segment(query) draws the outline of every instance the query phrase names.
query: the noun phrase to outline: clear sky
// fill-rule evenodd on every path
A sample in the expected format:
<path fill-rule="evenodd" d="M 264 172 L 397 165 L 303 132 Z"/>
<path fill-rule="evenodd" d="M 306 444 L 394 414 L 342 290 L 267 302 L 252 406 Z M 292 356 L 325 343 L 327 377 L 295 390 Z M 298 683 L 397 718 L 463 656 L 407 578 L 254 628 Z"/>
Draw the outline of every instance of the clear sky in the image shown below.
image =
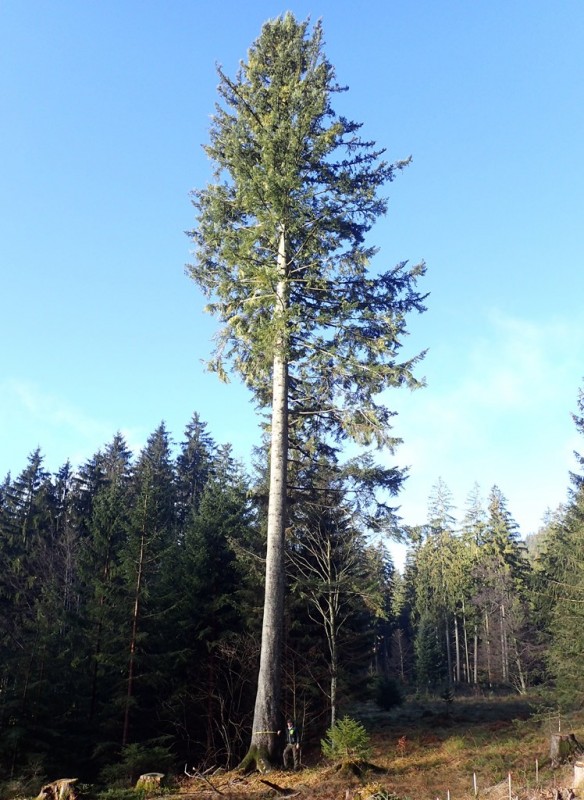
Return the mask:
<path fill-rule="evenodd" d="M 122 431 L 136 449 L 163 419 L 177 442 L 195 410 L 218 442 L 232 442 L 236 455 L 246 461 L 259 438 L 256 410 L 237 381 L 227 387 L 203 370 L 202 360 L 210 355 L 215 321 L 202 313 L 203 300 L 184 272 L 191 244 L 183 232 L 195 224 L 188 191 L 206 184 L 211 170 L 202 149 L 216 97 L 216 62 L 232 75 L 266 20 L 286 11 L 324 21 L 327 56 L 350 91 L 336 99 L 340 111 L 364 123 L 364 134 L 386 147 L 391 161 L 413 155 L 413 164 L 389 186 L 390 212 L 373 230 L 372 241 L 380 247 L 374 268 L 425 259 L 429 269 L 421 288 L 430 293 L 427 314 L 411 318 L 405 354 L 429 350 L 418 372 L 428 387 L 415 393 L 391 392 L 386 399 L 398 412 L 394 432 L 405 441 L 389 462 L 410 467 L 410 477 L 398 501 L 406 523 L 424 522 L 430 490 L 442 477 L 461 511 L 475 482 L 485 495 L 497 483 L 524 535 L 538 528 L 544 512 L 565 500 L 574 449 L 584 450 L 571 420 L 584 374 L 584 57 L 584 4 L 579 0 L 488 0 L 377 0 L 361 3 L 326 0 L 294 3 L 176 0 L 0 0 L 0 477 L 21 472 L 31 451 L 40 445 L 48 468 L 55 471 L 68 457 L 76 467 Z"/>

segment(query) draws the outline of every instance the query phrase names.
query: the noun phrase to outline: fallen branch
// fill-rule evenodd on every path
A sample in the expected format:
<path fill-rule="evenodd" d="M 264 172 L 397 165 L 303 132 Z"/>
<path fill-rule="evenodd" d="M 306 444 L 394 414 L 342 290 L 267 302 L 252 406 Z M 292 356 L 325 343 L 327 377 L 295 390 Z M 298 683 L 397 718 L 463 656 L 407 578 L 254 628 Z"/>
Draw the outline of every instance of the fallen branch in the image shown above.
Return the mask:
<path fill-rule="evenodd" d="M 260 778 L 260 781 L 276 791 L 279 795 L 287 797 L 291 797 L 295 796 L 299 794 L 299 792 L 289 788 L 279 786 L 267 780 Z"/>
<path fill-rule="evenodd" d="M 210 780 L 206 777 L 206 773 L 210 772 L 213 768 L 209 768 L 203 773 L 197 772 L 189 773 L 187 769 L 187 764 L 185 764 L 184 772 L 188 777 L 193 778 L 200 779 L 207 783 L 212 790 L 216 793 L 220 795 L 224 795 L 225 794 L 212 784 Z"/>

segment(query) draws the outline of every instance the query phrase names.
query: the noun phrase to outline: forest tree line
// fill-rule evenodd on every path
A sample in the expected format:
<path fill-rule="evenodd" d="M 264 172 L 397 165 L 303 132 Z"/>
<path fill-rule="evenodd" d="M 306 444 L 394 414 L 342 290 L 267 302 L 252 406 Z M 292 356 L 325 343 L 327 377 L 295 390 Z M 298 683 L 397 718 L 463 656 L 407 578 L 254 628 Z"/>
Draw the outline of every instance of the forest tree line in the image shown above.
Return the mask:
<path fill-rule="evenodd" d="M 446 485 L 439 480 L 431 495 L 426 523 L 413 529 L 402 525 L 395 509 L 406 470 L 375 462 L 374 449 L 393 453 L 397 445 L 386 390 L 424 385 L 414 372 L 423 355 L 402 353 L 408 317 L 424 312 L 426 295 L 417 289 L 426 264 L 369 271 L 377 249 L 369 242 L 369 229 L 387 211 L 385 188 L 412 159 L 386 162 L 383 149 L 360 133 L 362 125 L 334 111 L 333 100 L 345 91 L 324 53 L 322 26 L 286 14 L 266 23 L 234 78 L 219 69 L 219 96 L 205 149 L 213 165 L 213 180 L 191 194 L 196 213 L 190 276 L 209 299 L 208 309 L 220 323 L 210 367 L 222 377 L 231 369 L 244 381 L 264 418 L 266 438 L 251 476 L 234 460 L 229 444 L 219 445 L 194 413 L 177 448 L 162 423 L 135 457 L 120 433 L 79 468 L 67 463 L 53 475 L 45 468 L 40 450 L 31 453 L 25 470 L 0 485 L 0 779 L 28 773 L 111 777 L 117 764 L 144 761 L 144 767 L 275 762 L 279 746 L 277 729 L 287 714 L 296 718 L 306 741 L 316 740 L 351 704 L 369 702 L 388 708 L 402 692 L 441 693 L 553 686 L 562 702 L 578 700 L 582 588 L 583 478 L 574 475 L 572 496 L 539 536 L 537 557 L 529 557 L 503 493 L 492 486 L 485 505 L 475 490 L 459 524 Z M 403 575 L 395 570 L 385 543 L 395 535 L 411 543 Z M 576 426 L 584 433 L 582 395 Z"/>
<path fill-rule="evenodd" d="M 0 779 L 34 770 L 94 776 L 134 750 L 167 762 L 234 765 L 244 752 L 253 713 L 262 614 L 266 523 L 266 471 L 257 469 L 252 479 L 234 459 L 229 445 L 218 445 L 195 413 L 178 448 L 162 423 L 134 458 L 120 433 L 77 470 L 67 463 L 53 475 L 44 468 L 41 451 L 34 451 L 20 475 L 3 479 L 0 493 Z M 584 479 L 574 473 L 569 501 L 549 518 L 528 552 L 502 492 L 494 486 L 483 504 L 477 486 L 469 496 L 462 521 L 457 523 L 448 486 L 439 479 L 429 499 L 427 523 L 414 529 L 400 528 L 397 516 L 391 533 L 408 537 L 409 547 L 403 574 L 396 570 L 381 537 L 374 536 L 347 480 L 321 458 L 301 492 L 289 487 L 289 520 L 286 537 L 286 599 L 282 714 L 295 715 L 307 738 L 321 736 L 339 711 L 366 700 L 388 708 L 401 694 L 500 689 L 525 693 L 535 687 L 553 688 L 560 703 L 578 704 L 584 695 L 580 669 L 583 605 Z M 581 391 L 575 425 L 584 434 L 584 399 Z"/>

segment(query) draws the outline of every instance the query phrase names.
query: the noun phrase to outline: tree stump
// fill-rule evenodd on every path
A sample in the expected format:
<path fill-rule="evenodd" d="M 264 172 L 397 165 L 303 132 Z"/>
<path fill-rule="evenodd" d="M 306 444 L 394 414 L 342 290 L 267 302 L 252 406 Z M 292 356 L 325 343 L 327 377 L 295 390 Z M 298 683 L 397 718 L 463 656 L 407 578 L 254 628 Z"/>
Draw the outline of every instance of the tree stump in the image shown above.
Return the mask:
<path fill-rule="evenodd" d="M 142 789 L 146 791 L 152 791 L 160 788 L 162 780 L 164 777 L 164 773 L 154 772 L 144 774 L 139 777 L 136 783 L 136 789 Z"/>
<path fill-rule="evenodd" d="M 60 779 L 52 782 L 42 787 L 36 800 L 76 800 L 78 796 L 73 784 L 77 782 L 78 778 Z"/>
<path fill-rule="evenodd" d="M 554 734 L 551 736 L 550 751 L 550 757 L 552 766 L 557 766 L 568 761 L 573 757 L 582 753 L 582 747 L 573 734 Z"/>
<path fill-rule="evenodd" d="M 574 765 L 574 776 L 573 787 L 576 788 L 581 785 L 584 781 L 584 761 L 576 761 Z"/>

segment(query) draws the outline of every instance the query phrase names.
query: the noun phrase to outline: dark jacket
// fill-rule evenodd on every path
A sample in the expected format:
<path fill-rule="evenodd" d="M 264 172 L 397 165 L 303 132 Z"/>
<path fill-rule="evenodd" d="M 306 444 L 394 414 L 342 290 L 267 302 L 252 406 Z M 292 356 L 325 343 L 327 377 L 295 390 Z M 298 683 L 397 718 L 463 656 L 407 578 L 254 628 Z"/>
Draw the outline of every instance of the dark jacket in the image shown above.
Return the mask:
<path fill-rule="evenodd" d="M 292 727 L 286 727 L 286 740 L 287 744 L 298 744 L 300 740 L 299 739 L 299 733 L 297 728 L 295 724 L 293 724 Z"/>

